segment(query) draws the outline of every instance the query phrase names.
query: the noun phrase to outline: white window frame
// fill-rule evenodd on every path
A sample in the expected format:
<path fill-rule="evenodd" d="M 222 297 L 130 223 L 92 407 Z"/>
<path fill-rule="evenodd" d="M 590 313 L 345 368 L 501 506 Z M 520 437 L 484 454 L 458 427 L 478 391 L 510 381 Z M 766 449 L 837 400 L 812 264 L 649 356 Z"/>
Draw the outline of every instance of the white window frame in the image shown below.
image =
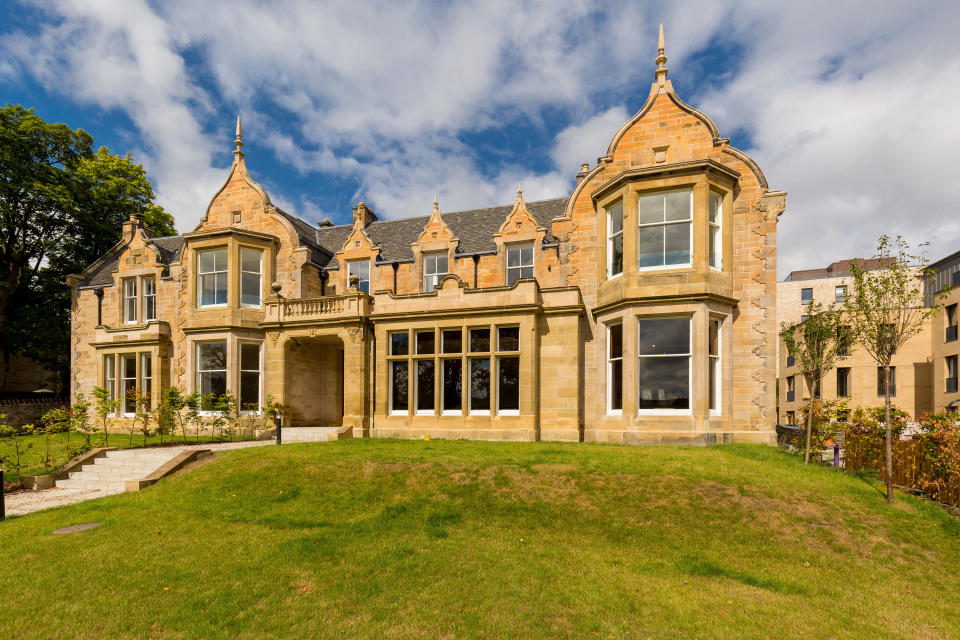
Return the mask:
<path fill-rule="evenodd" d="M 525 242 L 506 246 L 506 285 L 511 286 L 518 280 L 522 278 L 522 270 L 528 268 L 532 270 L 533 275 L 528 277 L 536 277 L 535 264 L 536 260 L 535 255 L 535 242 Z M 521 264 L 513 266 L 509 266 L 511 252 L 519 252 L 520 256 Z M 523 249 L 530 248 L 530 263 L 526 264 L 522 263 Z M 521 271 L 521 275 L 511 282 L 511 271 L 517 271 Z"/>
<path fill-rule="evenodd" d="M 137 368 L 138 354 L 134 353 L 119 354 L 121 367 L 120 375 L 121 387 L 123 391 L 121 398 L 120 412 L 123 417 L 135 417 L 136 413 L 136 399 L 134 399 L 134 412 L 127 412 L 127 382 L 132 380 L 133 382 L 135 393 L 139 393 L 138 384 L 139 382 Z M 127 370 L 127 363 L 133 361 L 133 370 L 132 375 Z"/>
<path fill-rule="evenodd" d="M 104 383 L 110 393 L 110 401 L 117 401 L 117 388 L 116 365 L 116 354 L 104 355 Z"/>
<path fill-rule="evenodd" d="M 347 286 L 350 287 L 350 276 L 357 275 L 359 279 L 358 284 L 358 290 L 359 290 L 370 295 L 370 280 L 371 276 L 370 261 L 369 259 L 363 259 L 359 260 L 351 260 L 347 262 Z M 360 274 L 354 272 L 354 268 L 361 265 L 366 265 L 366 269 L 367 273 L 365 278 L 360 277 Z M 364 291 L 363 284 L 366 281 L 366 291 Z"/>
<path fill-rule="evenodd" d="M 624 337 L 623 332 L 624 326 L 623 322 L 618 320 L 607 325 L 606 338 L 606 359 L 607 363 L 606 372 L 606 407 L 608 415 L 623 415 L 624 396 L 623 391 L 623 339 Z M 620 362 L 621 370 L 620 399 L 621 408 L 617 409 L 612 408 L 613 384 L 613 366 L 614 362 Z M 611 356 L 611 343 L 612 345 L 611 333 L 614 328 L 619 328 L 621 335 L 621 350 L 619 358 Z"/>
<path fill-rule="evenodd" d="M 246 415 L 260 415 L 263 407 L 263 367 L 264 354 L 263 343 L 259 341 L 242 340 L 237 343 L 237 389 L 236 396 L 240 413 Z M 257 373 L 257 410 L 242 409 L 242 378 L 244 373 Z M 256 371 L 249 369 L 243 369 L 242 347 L 246 345 L 254 345 L 258 347 L 258 368 Z"/>
<path fill-rule="evenodd" d="M 708 250 L 708 260 L 710 268 L 717 271 L 722 271 L 723 267 L 723 243 L 722 226 L 723 204 L 722 197 L 718 194 L 710 192 L 708 208 L 708 227 L 709 231 Z M 709 219 L 710 215 L 714 213 L 713 206 L 716 202 L 714 221 Z"/>
<path fill-rule="evenodd" d="M 709 407 L 710 415 L 718 416 L 722 414 L 723 401 L 722 394 L 723 387 L 722 383 L 723 343 L 724 327 L 725 319 L 720 317 L 709 317 L 710 327 L 716 326 L 717 337 L 716 340 L 717 354 L 710 354 L 709 337 L 708 332 L 708 346 L 707 350 L 709 366 L 707 380 L 709 386 L 710 380 L 709 374 L 711 370 L 715 368 L 714 377 L 714 389 L 708 389 L 708 406 L 711 392 L 716 400 L 716 408 Z"/>
<path fill-rule="evenodd" d="M 410 411 L 411 404 L 410 373 L 410 360 L 409 356 L 401 356 L 400 358 L 389 360 L 388 381 L 388 414 L 395 416 L 408 416 Z M 393 371 L 395 363 L 403 363 L 407 370 L 407 408 L 400 410 L 394 410 L 394 384 Z"/>
<path fill-rule="evenodd" d="M 148 352 L 140 352 L 139 357 L 140 371 L 138 393 L 147 396 L 148 403 L 147 406 L 148 411 L 154 403 L 153 392 L 154 384 L 152 353 Z M 149 382 L 149 391 L 147 388 Z"/>
<path fill-rule="evenodd" d="M 446 251 L 441 253 L 433 253 L 423 254 L 422 259 L 423 268 L 422 291 L 426 293 L 434 291 L 443 277 L 449 274 L 449 257 Z M 443 272 L 438 270 L 438 261 L 442 258 L 446 264 L 446 268 Z"/>
<path fill-rule="evenodd" d="M 196 284 L 197 288 L 196 299 L 197 308 L 204 308 L 204 309 L 225 307 L 229 302 L 229 253 L 228 248 L 223 246 L 197 250 L 196 254 L 197 272 L 197 279 Z M 212 277 L 214 282 L 214 298 L 216 298 L 217 284 L 220 280 L 221 275 L 225 286 L 226 301 L 222 303 L 202 304 L 203 288 L 204 277 Z M 213 252 L 222 251 L 225 257 L 225 264 L 221 270 L 217 268 L 216 260 L 215 259 L 214 270 L 207 272 L 202 271 L 202 257 L 204 253 Z"/>
<path fill-rule="evenodd" d="M 142 303 L 141 304 L 144 323 L 145 322 L 153 321 L 157 319 L 157 310 L 156 303 L 157 297 L 156 280 L 155 276 L 144 276 L 141 280 Z M 152 307 L 152 313 L 148 310 Z"/>
<path fill-rule="evenodd" d="M 689 260 L 685 263 L 678 263 L 666 265 L 639 266 L 639 235 L 635 260 L 639 271 L 673 270 L 693 267 L 694 244 L 693 239 L 694 218 L 693 195 L 693 189 L 674 189 L 672 190 L 638 194 L 637 199 L 652 196 L 660 196 L 664 198 L 664 208 L 667 193 L 676 192 L 685 192 L 689 193 L 690 210 L 690 217 L 682 220 L 675 220 L 650 223 L 638 223 L 636 226 L 638 230 L 642 228 L 660 227 L 664 229 L 667 226 L 681 224 L 689 224 Z M 665 254 L 665 239 L 662 247 Z"/>
<path fill-rule="evenodd" d="M 241 307 L 248 308 L 259 308 L 262 306 L 263 270 L 263 250 L 258 248 L 242 246 L 239 248 L 240 268 L 240 301 Z M 257 300 L 256 304 L 250 303 L 243 302 L 244 293 L 244 274 L 253 274 L 257 276 Z M 255 252 L 257 255 L 257 272 L 245 270 L 243 256 L 245 252 Z"/>
<path fill-rule="evenodd" d="M 624 230 L 623 201 L 621 200 L 607 209 L 607 279 L 611 279 L 622 276 L 624 272 L 624 264 L 626 256 L 623 250 L 623 237 Z M 619 237 L 621 240 L 621 260 L 620 271 L 616 273 L 613 272 L 613 247 L 615 239 Z M 620 231 L 611 234 L 613 213 L 618 210 L 619 211 L 620 221 Z"/>
<path fill-rule="evenodd" d="M 519 416 L 520 412 L 519 405 L 522 398 L 521 397 L 519 386 L 519 372 L 520 357 L 518 352 L 507 352 L 496 357 L 496 395 L 497 415 L 508 416 Z M 501 374 L 500 376 L 501 360 L 511 358 L 518 360 L 518 409 L 500 409 L 501 391 Z"/>
<path fill-rule="evenodd" d="M 133 277 L 122 279 L 123 295 L 123 311 L 125 324 L 137 324 L 138 310 L 137 279 Z"/>
<path fill-rule="evenodd" d="M 433 357 L 412 357 L 413 369 L 415 375 L 413 404 L 414 414 L 420 416 L 434 416 L 437 402 L 436 392 L 437 386 L 437 366 L 435 354 Z M 433 406 L 429 409 L 419 409 L 419 403 L 420 379 L 419 372 L 419 366 L 420 362 L 431 362 L 433 367 Z"/>
<path fill-rule="evenodd" d="M 693 385 L 693 354 L 692 350 L 693 338 L 693 318 L 689 315 L 675 315 L 671 316 L 638 316 L 638 321 L 649 319 L 672 318 L 682 318 L 687 320 L 688 328 L 688 353 L 648 355 L 640 355 L 638 346 L 636 351 L 637 371 L 639 371 L 641 360 L 647 358 L 677 358 L 686 356 L 688 360 L 688 399 L 689 405 L 687 409 L 639 409 L 640 402 L 639 375 L 636 376 L 635 386 L 637 397 L 638 415 L 693 415 L 693 409 L 695 402 L 695 397 Z M 639 346 L 639 336 L 640 322 L 638 322 L 636 333 Z"/>
<path fill-rule="evenodd" d="M 194 370 L 195 374 L 194 379 L 194 390 L 198 393 L 203 393 L 202 388 L 201 375 L 204 373 L 210 373 L 223 371 L 225 378 L 225 390 L 229 391 L 229 383 L 230 357 L 229 340 L 224 338 L 220 339 L 215 339 L 199 341 L 195 342 L 194 357 Z M 205 345 L 216 344 L 223 343 L 226 362 L 224 364 L 225 369 L 201 369 L 202 358 L 200 352 L 201 348 Z M 198 413 L 205 416 L 215 415 L 216 412 L 211 409 L 207 410 L 202 410 Z"/>

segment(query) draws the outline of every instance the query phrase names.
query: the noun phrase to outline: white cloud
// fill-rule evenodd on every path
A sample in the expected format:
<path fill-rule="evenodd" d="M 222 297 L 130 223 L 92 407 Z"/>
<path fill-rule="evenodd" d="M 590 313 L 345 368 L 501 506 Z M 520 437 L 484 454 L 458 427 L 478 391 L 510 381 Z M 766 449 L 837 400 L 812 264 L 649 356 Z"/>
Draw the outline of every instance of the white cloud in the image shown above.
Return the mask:
<path fill-rule="evenodd" d="M 725 46 L 727 70 L 698 80 L 694 94 L 682 96 L 715 119 L 724 135 L 744 131 L 751 137 L 748 151 L 762 166 L 772 187 L 790 192 L 778 239 L 781 271 L 821 265 L 854 254 L 869 254 L 877 234 L 902 232 L 913 241 L 934 239 L 933 256 L 953 251 L 960 240 L 959 182 L 953 178 L 952 159 L 960 138 L 953 114 L 960 95 L 960 58 L 953 27 L 960 22 L 960 4 L 877 2 L 863 4 L 734 2 L 594 5 L 576 2 L 531 3 L 502 0 L 471 4 L 366 2 L 342 3 L 172 0 L 151 6 L 142 0 L 60 0 L 43 6 L 52 16 L 36 33 L 9 33 L 0 40 L 0 73 L 8 82 L 20 69 L 75 101 L 125 113 L 136 127 L 142 148 L 134 151 L 156 181 L 162 202 L 178 217 L 181 229 L 191 227 L 222 180 L 229 160 L 232 121 L 220 122 L 223 106 L 243 113 L 247 138 L 271 150 L 284 169 L 309 176 L 346 178 L 359 185 L 350 198 L 370 202 L 382 216 L 426 215 L 436 193 L 446 211 L 511 201 L 519 180 L 528 199 L 568 194 L 581 161 L 595 162 L 620 124 L 640 106 L 609 97 L 645 94 L 651 78 L 657 20 L 665 23 L 669 72 L 675 81 L 702 69 L 698 51 Z M 535 172 L 520 166 L 512 155 L 484 158 L 462 141 L 467 136 L 533 122 L 550 139 L 547 110 L 569 124 L 554 136 Z M 320 210 L 307 193 L 282 194 L 270 187 L 272 197 L 307 218 L 348 214 Z M 252 168 L 268 159 L 250 157 Z"/>

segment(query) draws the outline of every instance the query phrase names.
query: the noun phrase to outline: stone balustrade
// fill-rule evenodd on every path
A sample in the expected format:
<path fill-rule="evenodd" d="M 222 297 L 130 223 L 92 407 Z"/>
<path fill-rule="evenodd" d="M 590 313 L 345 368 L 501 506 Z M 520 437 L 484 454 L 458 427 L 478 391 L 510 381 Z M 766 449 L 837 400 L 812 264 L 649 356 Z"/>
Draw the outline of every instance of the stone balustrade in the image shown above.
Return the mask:
<path fill-rule="evenodd" d="M 349 293 L 339 296 L 329 296 L 316 298 L 278 299 L 265 301 L 263 324 L 278 323 L 296 323 L 345 319 L 366 315 L 370 312 L 371 300 L 367 295 L 360 293 Z"/>

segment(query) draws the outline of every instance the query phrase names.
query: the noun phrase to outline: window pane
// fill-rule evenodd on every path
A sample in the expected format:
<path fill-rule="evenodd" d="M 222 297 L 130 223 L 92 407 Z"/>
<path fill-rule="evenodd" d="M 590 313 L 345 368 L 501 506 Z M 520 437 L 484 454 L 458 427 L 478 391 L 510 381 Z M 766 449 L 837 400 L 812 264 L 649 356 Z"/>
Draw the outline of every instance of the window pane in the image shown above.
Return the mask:
<path fill-rule="evenodd" d="M 214 343 L 201 343 L 199 346 L 199 370 L 226 370 L 226 342 L 216 342 Z"/>
<path fill-rule="evenodd" d="M 639 332 L 638 355 L 686 354 L 690 353 L 690 343 L 689 318 L 652 318 L 638 320 Z"/>
<path fill-rule="evenodd" d="M 662 195 L 657 194 L 655 195 L 640 196 L 638 199 L 638 224 L 643 224 L 658 223 L 664 221 L 664 200 Z"/>
<path fill-rule="evenodd" d="M 519 327 L 498 327 L 498 351 L 519 351 Z"/>
<path fill-rule="evenodd" d="M 623 364 L 622 360 L 615 360 L 610 363 L 610 379 L 608 383 L 610 386 L 610 410 L 622 410 L 622 394 L 623 380 L 622 376 Z"/>
<path fill-rule="evenodd" d="M 622 357 L 622 330 L 623 328 L 621 324 L 617 324 L 609 326 L 608 333 L 609 337 L 608 344 L 608 357 L 613 358 L 617 358 Z"/>
<path fill-rule="evenodd" d="M 250 371 L 260 371 L 260 345 L 253 343 L 241 343 L 240 348 L 240 366 L 241 370 Z"/>
<path fill-rule="evenodd" d="M 711 357 L 709 360 L 709 409 L 716 412 L 719 408 L 718 403 L 717 384 L 719 376 L 719 358 L 715 357 Z"/>
<path fill-rule="evenodd" d="M 486 352 L 490 351 L 490 329 L 488 328 L 469 329 L 470 347 L 470 352 Z"/>
<path fill-rule="evenodd" d="M 716 320 L 710 320 L 709 326 L 708 349 L 709 355 L 714 356 L 719 355 L 719 333 L 720 323 Z"/>
<path fill-rule="evenodd" d="M 470 390 L 471 394 L 470 403 L 470 411 L 488 411 L 490 408 L 490 361 L 486 358 L 475 358 L 470 360 L 471 366 L 470 377 Z"/>
<path fill-rule="evenodd" d="M 717 195 L 711 195 L 710 199 L 709 218 L 709 222 L 714 223 L 718 223 L 719 221 L 720 199 Z"/>
<path fill-rule="evenodd" d="M 136 409 L 136 397 L 137 393 L 136 376 L 136 356 L 132 355 L 123 355 L 121 358 L 121 367 L 123 399 L 123 412 L 130 414 L 135 413 Z"/>
<path fill-rule="evenodd" d="M 692 218 L 691 211 L 691 191 L 682 191 L 680 192 L 671 192 L 664 195 L 665 201 L 665 221 L 686 220 Z"/>
<path fill-rule="evenodd" d="M 499 376 L 498 399 L 499 411 L 512 411 L 519 410 L 519 357 L 498 358 L 499 367 L 498 376 Z"/>
<path fill-rule="evenodd" d="M 690 263 L 690 235 L 691 223 L 679 224 L 668 225 L 664 228 L 665 258 L 665 264 L 669 265 Z"/>
<path fill-rule="evenodd" d="M 226 372 L 222 371 L 214 371 L 201 374 L 201 393 L 205 395 L 213 394 L 215 396 L 223 395 L 226 391 Z M 205 409 L 213 408 L 210 403 L 205 403 Z"/>
<path fill-rule="evenodd" d="M 390 355 L 407 355 L 409 351 L 409 338 L 407 332 L 402 332 L 400 333 L 394 333 L 390 334 Z"/>
<path fill-rule="evenodd" d="M 259 410 L 259 384 L 260 376 L 259 372 L 242 371 L 240 375 L 240 407 L 242 410 L 255 411 Z"/>
<path fill-rule="evenodd" d="M 718 269 L 721 268 L 721 251 L 722 243 L 720 229 L 719 227 L 711 227 L 710 232 L 709 254 L 710 266 Z"/>
<path fill-rule="evenodd" d="M 147 399 L 151 398 L 152 394 L 152 358 L 149 353 L 141 354 L 141 376 L 140 393 Z"/>
<path fill-rule="evenodd" d="M 435 351 L 435 344 L 434 331 L 421 331 L 416 333 L 416 354 L 433 354 Z"/>
<path fill-rule="evenodd" d="M 443 353 L 462 353 L 462 332 L 459 328 L 455 330 L 444 330 L 442 333 L 443 344 L 442 345 Z"/>
<path fill-rule="evenodd" d="M 653 227 L 642 227 L 638 229 L 638 267 L 660 266 L 664 264 L 663 259 L 663 250 L 664 232 L 663 227 L 657 226 Z"/>
<path fill-rule="evenodd" d="M 248 306 L 260 306 L 261 282 L 261 277 L 259 273 L 249 273 L 245 272 L 241 274 L 241 304 Z"/>
<path fill-rule="evenodd" d="M 639 390 L 638 405 L 640 409 L 689 409 L 689 357 L 661 357 L 659 358 L 640 358 L 638 370 Z"/>
<path fill-rule="evenodd" d="M 220 272 L 215 277 L 215 285 L 216 289 L 215 300 L 216 304 L 227 304 L 227 274 Z"/>
<path fill-rule="evenodd" d="M 533 245 L 527 245 L 520 248 L 521 260 L 521 264 L 524 266 L 529 266 L 533 264 Z"/>
<path fill-rule="evenodd" d="M 256 249 L 241 248 L 240 252 L 241 264 L 241 271 L 250 272 L 259 274 L 261 270 L 261 251 Z"/>
<path fill-rule="evenodd" d="M 403 412 L 407 411 L 408 405 L 408 370 L 407 361 L 395 361 L 391 363 L 391 410 Z"/>
<path fill-rule="evenodd" d="M 462 406 L 462 362 L 459 358 L 455 360 L 443 360 L 443 410 L 448 411 L 454 411 L 461 410 Z"/>
<path fill-rule="evenodd" d="M 619 235 L 611 240 L 611 245 L 610 249 L 611 253 L 611 257 L 610 274 L 614 276 L 623 272 L 623 236 Z"/>
<path fill-rule="evenodd" d="M 609 209 L 609 213 L 608 218 L 609 222 L 608 235 L 613 236 L 613 235 L 622 231 L 623 225 L 623 212 L 622 203 L 618 203 Z"/>
<path fill-rule="evenodd" d="M 417 411 L 434 411 L 434 360 L 416 360 L 417 372 Z"/>
<path fill-rule="evenodd" d="M 516 267 L 520 266 L 521 262 L 521 253 L 519 247 L 509 247 L 507 251 L 507 267 Z"/>

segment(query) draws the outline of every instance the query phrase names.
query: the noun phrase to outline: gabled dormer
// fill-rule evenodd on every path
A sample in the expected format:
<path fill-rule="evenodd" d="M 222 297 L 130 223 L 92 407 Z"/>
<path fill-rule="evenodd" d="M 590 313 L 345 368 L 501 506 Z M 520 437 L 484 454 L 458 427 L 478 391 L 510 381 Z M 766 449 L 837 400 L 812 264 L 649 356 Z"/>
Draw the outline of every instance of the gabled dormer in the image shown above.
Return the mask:
<path fill-rule="evenodd" d="M 343 293 L 353 284 L 364 293 L 371 294 L 371 276 L 374 272 L 374 264 L 380 252 L 380 246 L 373 241 L 367 231 L 367 226 L 377 220 L 376 214 L 361 200 L 353 209 L 353 224 L 349 235 L 335 256 L 340 266 L 336 276 L 336 290 Z M 355 283 L 351 283 L 351 276 L 355 276 Z"/>
<path fill-rule="evenodd" d="M 421 292 L 433 292 L 442 278 L 453 271 L 453 262 L 460 243 L 442 217 L 437 198 L 435 198 L 430 216 L 422 232 L 416 241 L 411 246 L 414 258 L 414 271 L 420 275 Z"/>
<path fill-rule="evenodd" d="M 522 278 L 539 277 L 544 270 L 543 242 L 547 231 L 528 210 L 522 194 L 522 188 L 518 187 L 517 196 L 513 207 L 493 237 L 507 287 Z"/>

